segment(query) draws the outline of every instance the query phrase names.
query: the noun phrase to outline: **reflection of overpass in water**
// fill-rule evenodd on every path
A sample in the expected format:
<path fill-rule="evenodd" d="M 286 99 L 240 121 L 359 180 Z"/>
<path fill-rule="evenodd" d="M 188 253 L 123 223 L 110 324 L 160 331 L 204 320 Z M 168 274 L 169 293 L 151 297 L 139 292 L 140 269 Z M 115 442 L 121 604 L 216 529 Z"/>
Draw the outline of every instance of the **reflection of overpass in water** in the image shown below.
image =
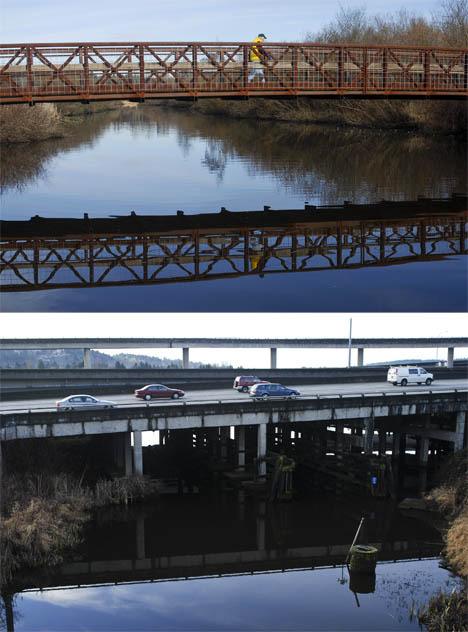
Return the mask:
<path fill-rule="evenodd" d="M 268 207 L 258 212 L 230 212 L 223 210 L 218 214 L 163 216 L 128 216 L 111 219 L 55 219 L 33 218 L 27 222 L 1 221 L 0 281 L 4 292 L 29 291 L 51 289 L 167 284 L 294 272 L 368 268 L 438 260 L 466 253 L 466 198 L 460 197 L 442 201 L 420 201 L 416 203 L 384 203 L 372 206 L 314 207 L 306 206 L 305 210 L 271 211 Z"/>
<path fill-rule="evenodd" d="M 106 524 L 101 525 L 88 542 L 89 551 L 77 559 L 61 565 L 36 584 L 42 588 L 85 587 L 89 585 L 204 578 L 238 574 L 320 568 L 342 565 L 349 549 L 357 516 L 349 515 L 338 520 L 329 516 L 313 519 L 307 507 L 294 516 L 295 507 L 282 507 L 266 510 L 265 503 L 260 500 L 254 512 L 250 503 L 242 500 L 232 509 L 222 509 L 216 504 L 218 515 L 216 519 L 210 513 L 196 517 L 191 510 L 191 527 L 188 531 L 175 523 L 176 518 L 169 507 L 169 519 L 157 511 L 148 516 L 139 510 L 131 521 L 120 523 L 117 539 L 105 543 Z M 424 523 L 400 517 L 395 521 L 395 514 L 387 510 L 369 521 L 369 541 L 378 548 L 380 562 L 394 562 L 438 556 L 442 546 L 438 532 Z M 184 510 L 184 502 L 175 512 L 180 517 Z M 29 583 L 26 588 L 34 590 L 36 585 Z M 194 503 L 200 512 L 205 506 L 202 501 L 202 507 Z"/>

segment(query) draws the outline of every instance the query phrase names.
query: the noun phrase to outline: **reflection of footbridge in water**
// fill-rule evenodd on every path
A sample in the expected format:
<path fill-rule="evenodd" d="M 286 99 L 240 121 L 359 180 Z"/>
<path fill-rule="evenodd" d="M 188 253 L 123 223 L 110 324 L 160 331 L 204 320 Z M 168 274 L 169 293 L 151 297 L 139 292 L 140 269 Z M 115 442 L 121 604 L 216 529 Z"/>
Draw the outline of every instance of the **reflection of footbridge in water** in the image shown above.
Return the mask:
<path fill-rule="evenodd" d="M 98 219 L 50 219 L 35 217 L 28 221 L 4 221 L 0 223 L 0 281 L 4 292 L 70 288 L 152 285 L 284 273 L 366 268 L 439 260 L 467 253 L 466 222 L 468 214 L 467 197 L 455 196 L 444 200 L 419 200 L 415 202 L 383 202 L 379 204 L 318 207 L 308 205 L 302 210 L 273 211 L 267 206 L 264 211 L 232 212 L 223 209 L 217 214 L 184 215 L 181 211 L 175 216 L 140 216 L 133 213 L 128 216 Z"/>

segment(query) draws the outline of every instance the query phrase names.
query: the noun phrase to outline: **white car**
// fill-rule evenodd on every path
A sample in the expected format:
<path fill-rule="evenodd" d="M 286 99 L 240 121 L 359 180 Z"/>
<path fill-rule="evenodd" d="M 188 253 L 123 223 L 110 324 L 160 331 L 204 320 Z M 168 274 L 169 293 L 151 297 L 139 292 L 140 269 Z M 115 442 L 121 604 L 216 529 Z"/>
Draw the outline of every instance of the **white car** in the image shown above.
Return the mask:
<path fill-rule="evenodd" d="M 423 368 L 415 366 L 393 366 L 388 369 L 387 377 L 387 381 L 391 383 L 395 386 L 399 384 L 402 386 L 406 386 L 408 384 L 424 384 L 428 386 L 432 383 L 434 378 L 432 373 L 429 373 Z"/>
<path fill-rule="evenodd" d="M 101 400 L 89 395 L 83 394 L 75 395 L 64 398 L 56 402 L 56 406 L 57 410 L 91 409 L 103 409 L 115 407 L 117 405 L 114 401 Z"/>

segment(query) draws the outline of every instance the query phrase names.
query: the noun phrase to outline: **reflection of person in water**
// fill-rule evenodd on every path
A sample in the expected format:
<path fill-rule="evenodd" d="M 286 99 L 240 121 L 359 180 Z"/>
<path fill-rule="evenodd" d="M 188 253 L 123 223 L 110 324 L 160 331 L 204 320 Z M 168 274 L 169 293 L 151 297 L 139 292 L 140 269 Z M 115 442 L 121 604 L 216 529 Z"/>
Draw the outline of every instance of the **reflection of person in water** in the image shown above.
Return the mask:
<path fill-rule="evenodd" d="M 266 57 L 264 49 L 261 45 L 266 38 L 266 36 L 261 32 L 252 42 L 257 45 L 251 47 L 250 54 L 250 64 L 251 66 L 248 78 L 249 82 L 253 81 L 257 76 L 263 84 L 265 81 L 264 70 L 262 62 Z"/>

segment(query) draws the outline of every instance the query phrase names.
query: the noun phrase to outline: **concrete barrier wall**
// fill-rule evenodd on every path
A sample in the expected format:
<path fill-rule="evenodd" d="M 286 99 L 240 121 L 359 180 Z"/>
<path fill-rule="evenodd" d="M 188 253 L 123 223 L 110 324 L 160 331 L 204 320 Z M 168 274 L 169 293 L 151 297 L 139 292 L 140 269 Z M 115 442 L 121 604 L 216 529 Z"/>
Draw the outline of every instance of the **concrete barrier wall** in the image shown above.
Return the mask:
<path fill-rule="evenodd" d="M 186 389 L 196 390 L 212 388 L 232 388 L 234 378 L 239 374 L 255 375 L 270 381 L 276 381 L 291 385 L 334 383 L 351 383 L 380 381 L 386 382 L 387 368 L 354 367 L 350 369 L 342 368 L 310 369 L 153 369 L 5 369 L 1 371 L 0 396 L 3 400 L 45 396 L 58 397 L 85 392 L 90 394 L 123 393 L 131 392 L 136 388 L 149 383 L 161 383 Z M 431 367 L 425 364 L 438 380 L 445 379 L 462 379 L 468 376 L 468 365 L 456 366 L 452 369 L 441 367 Z"/>

